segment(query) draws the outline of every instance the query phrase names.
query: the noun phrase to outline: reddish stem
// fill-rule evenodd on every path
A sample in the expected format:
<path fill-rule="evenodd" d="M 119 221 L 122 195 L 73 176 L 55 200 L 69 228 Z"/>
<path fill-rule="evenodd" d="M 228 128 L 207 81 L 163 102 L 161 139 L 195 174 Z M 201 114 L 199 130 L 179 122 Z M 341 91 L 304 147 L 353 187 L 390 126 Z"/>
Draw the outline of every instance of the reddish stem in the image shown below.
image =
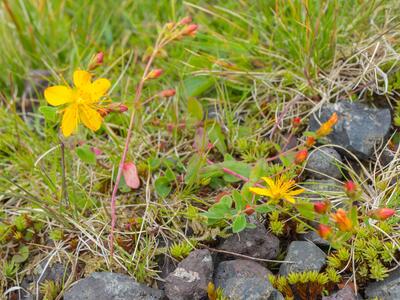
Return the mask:
<path fill-rule="evenodd" d="M 118 189 L 119 184 L 122 176 L 122 171 L 126 158 L 132 134 L 133 126 L 135 122 L 135 112 L 140 106 L 140 100 L 143 88 L 144 83 L 150 69 L 151 65 L 158 50 L 158 47 L 155 48 L 147 63 L 142 77 L 138 85 L 133 103 L 133 107 L 131 115 L 128 129 L 122 156 L 119 165 L 117 175 L 113 189 L 111 199 L 111 221 L 110 244 L 110 251 L 111 257 L 113 257 L 114 251 L 114 234 L 116 222 L 116 197 Z"/>

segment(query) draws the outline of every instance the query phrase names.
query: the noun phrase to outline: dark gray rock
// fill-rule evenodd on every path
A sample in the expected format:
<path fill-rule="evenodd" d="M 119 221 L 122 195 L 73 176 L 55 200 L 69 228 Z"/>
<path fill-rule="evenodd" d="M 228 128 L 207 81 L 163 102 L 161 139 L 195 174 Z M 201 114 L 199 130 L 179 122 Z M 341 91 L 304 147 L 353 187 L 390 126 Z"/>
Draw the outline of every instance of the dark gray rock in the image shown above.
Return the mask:
<path fill-rule="evenodd" d="M 340 179 L 342 176 L 339 167 L 342 161 L 340 154 L 334 149 L 329 147 L 324 147 L 314 150 L 309 156 L 306 166 L 307 171 L 310 177 L 317 179 L 326 179 L 330 177 L 333 178 Z"/>
<path fill-rule="evenodd" d="M 256 228 L 252 229 L 247 229 L 243 231 L 238 234 L 234 234 L 226 239 L 218 248 L 219 249 L 235 253 L 251 256 L 256 258 L 271 259 L 276 258 L 279 252 L 279 248 L 280 242 L 278 238 L 268 231 L 262 223 L 256 222 Z"/>
<path fill-rule="evenodd" d="M 322 107 L 320 111 L 316 113 L 310 118 L 309 129 L 313 131 L 317 130 L 323 122 L 327 121 L 332 114 L 336 112 L 338 116 L 338 122 L 334 127 L 332 133 L 326 138 L 333 144 L 340 145 L 353 153 L 363 159 L 368 159 L 374 151 L 375 145 L 381 141 L 388 134 L 391 124 L 391 114 L 389 109 L 374 109 L 360 103 L 354 103 L 346 101 L 342 101 L 334 104 L 328 104 Z"/>
<path fill-rule="evenodd" d="M 214 282 L 216 286 L 222 288 L 225 296 L 229 299 L 240 300 L 269 300 L 275 290 L 267 277 L 272 273 L 267 269 L 261 265 L 253 261 L 239 259 L 239 260 L 224 261 L 219 264 L 214 275 Z"/>
<path fill-rule="evenodd" d="M 278 291 L 276 290 L 274 291 L 273 291 L 269 299 L 270 300 L 285 300 L 284 296 Z"/>
<path fill-rule="evenodd" d="M 132 299 L 141 300 L 158 300 L 163 299 L 164 296 L 162 291 L 158 290 L 136 282 L 129 276 L 122 274 L 107 272 L 96 272 L 85 278 L 80 280 L 68 290 L 64 295 L 64 300 L 134 300 Z"/>
<path fill-rule="evenodd" d="M 201 299 L 207 295 L 207 289 L 208 283 L 212 281 L 213 268 L 213 263 L 211 255 L 208 250 L 196 250 L 191 252 L 189 256 L 179 263 L 175 270 L 167 276 L 165 286 L 165 291 L 168 298 L 176 300 L 186 300 L 190 299 L 197 300 Z"/>
<path fill-rule="evenodd" d="M 328 247 L 330 246 L 329 242 L 323 239 L 319 236 L 317 232 L 313 231 L 310 231 L 299 235 L 299 238 L 304 241 L 309 241 L 319 246 L 324 247 Z"/>
<path fill-rule="evenodd" d="M 48 281 L 52 281 L 62 286 L 68 279 L 71 273 L 71 269 L 69 265 L 66 265 L 59 262 L 51 263 L 46 263 L 49 261 L 45 260 L 36 266 L 31 275 L 25 276 L 20 286 L 27 292 L 22 293 L 22 299 L 33 299 L 32 294 L 38 294 L 39 292 L 37 289 L 43 282 Z"/>
<path fill-rule="evenodd" d="M 359 299 L 354 293 L 354 291 L 348 286 L 346 286 L 346 287 L 338 291 L 331 295 L 326 297 L 322 297 L 322 300 L 355 300 Z"/>
<path fill-rule="evenodd" d="M 365 296 L 369 299 L 377 298 L 380 300 L 389 300 L 400 299 L 400 269 L 398 269 L 391 273 L 385 280 L 371 283 L 366 287 L 365 292 Z"/>
<path fill-rule="evenodd" d="M 310 242 L 304 241 L 294 241 L 289 245 L 287 254 L 284 260 L 289 262 L 285 263 L 282 263 L 279 272 L 280 275 L 287 275 L 293 272 L 302 272 L 315 270 L 319 272 L 325 264 L 326 260 L 326 254 L 318 247 L 314 244 Z"/>

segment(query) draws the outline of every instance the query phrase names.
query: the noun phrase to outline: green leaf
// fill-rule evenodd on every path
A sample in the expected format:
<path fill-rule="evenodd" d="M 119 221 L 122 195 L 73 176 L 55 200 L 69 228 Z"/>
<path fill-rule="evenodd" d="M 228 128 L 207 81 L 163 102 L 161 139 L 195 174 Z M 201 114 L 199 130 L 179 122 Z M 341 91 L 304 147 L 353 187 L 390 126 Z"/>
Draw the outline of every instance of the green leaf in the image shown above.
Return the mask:
<path fill-rule="evenodd" d="M 296 207 L 300 214 L 304 217 L 309 220 L 313 220 L 315 216 L 314 211 L 313 204 L 311 203 L 304 202 L 300 202 L 296 204 Z"/>
<path fill-rule="evenodd" d="M 303 132 L 303 135 L 306 137 L 312 137 L 316 138 L 316 133 L 313 131 L 307 131 Z"/>
<path fill-rule="evenodd" d="M 259 205 L 255 206 L 255 211 L 259 213 L 266 213 L 270 212 L 274 210 L 274 208 L 266 204 L 261 204 L 263 205 Z"/>
<path fill-rule="evenodd" d="M 231 208 L 232 204 L 232 198 L 228 195 L 224 195 L 220 200 L 218 204 L 218 205 L 222 205 L 228 207 L 226 208 Z"/>
<path fill-rule="evenodd" d="M 92 151 L 88 145 L 84 145 L 77 148 L 76 147 L 76 152 L 79 158 L 84 162 L 90 164 L 96 164 L 96 156 L 93 151 Z"/>
<path fill-rule="evenodd" d="M 185 176 L 185 182 L 187 185 L 191 185 L 195 183 L 198 179 L 200 171 L 205 162 L 205 159 L 197 153 L 195 153 L 191 158 L 188 163 L 187 170 Z"/>
<path fill-rule="evenodd" d="M 200 95 L 207 90 L 213 85 L 213 80 L 208 77 L 202 76 L 196 76 L 198 77 L 191 76 L 184 80 L 183 84 L 188 97 L 195 97 Z"/>
<path fill-rule="evenodd" d="M 247 178 L 250 176 L 251 168 L 249 165 L 243 162 L 238 161 L 234 161 L 228 160 L 230 161 L 223 161 L 222 166 L 242 176 Z M 224 174 L 223 178 L 226 182 L 230 182 L 232 183 L 241 181 L 241 179 L 229 174 Z"/>
<path fill-rule="evenodd" d="M 18 253 L 13 256 L 13 258 L 12 258 L 14 262 L 19 264 L 24 262 L 28 259 L 29 255 L 29 248 L 26 246 L 21 246 L 19 249 Z"/>
<path fill-rule="evenodd" d="M 46 121 L 52 122 L 56 122 L 57 120 L 57 109 L 56 107 L 48 106 L 41 106 L 40 108 L 39 106 L 39 111 L 44 117 Z"/>
<path fill-rule="evenodd" d="M 233 200 L 235 204 L 235 208 L 239 211 L 243 210 L 245 208 L 246 202 L 242 195 L 236 190 L 235 189 L 232 193 Z"/>
<path fill-rule="evenodd" d="M 225 142 L 225 135 L 224 135 L 220 126 L 218 123 L 214 122 L 210 123 L 208 122 L 204 125 L 207 129 L 207 133 L 210 140 L 212 144 L 216 146 L 216 148 L 223 154 L 227 153 L 227 148 Z"/>
<path fill-rule="evenodd" d="M 247 223 L 246 225 L 246 229 L 255 229 L 257 226 L 255 224 L 251 223 Z"/>
<path fill-rule="evenodd" d="M 172 185 L 171 187 L 170 180 L 166 177 L 162 176 L 162 177 L 157 178 L 154 183 L 155 189 L 157 193 L 160 197 L 167 197 L 171 191 L 172 189 Z"/>
<path fill-rule="evenodd" d="M 190 97 L 189 96 L 188 103 L 188 112 L 190 116 L 191 116 L 198 121 L 201 121 L 203 118 L 203 108 L 201 104 L 196 98 Z"/>
<path fill-rule="evenodd" d="M 264 159 L 260 159 L 256 164 L 251 170 L 249 178 L 251 182 L 256 183 L 266 172 L 267 168 L 267 164 Z"/>
<path fill-rule="evenodd" d="M 158 169 L 160 167 L 161 163 L 161 159 L 160 159 L 156 157 L 152 157 L 147 160 L 147 163 L 149 167 L 150 171 L 154 171 Z"/>
<path fill-rule="evenodd" d="M 242 214 L 238 216 L 234 219 L 232 226 L 232 229 L 233 233 L 237 233 L 245 229 L 247 223 L 246 218 L 244 214 Z"/>

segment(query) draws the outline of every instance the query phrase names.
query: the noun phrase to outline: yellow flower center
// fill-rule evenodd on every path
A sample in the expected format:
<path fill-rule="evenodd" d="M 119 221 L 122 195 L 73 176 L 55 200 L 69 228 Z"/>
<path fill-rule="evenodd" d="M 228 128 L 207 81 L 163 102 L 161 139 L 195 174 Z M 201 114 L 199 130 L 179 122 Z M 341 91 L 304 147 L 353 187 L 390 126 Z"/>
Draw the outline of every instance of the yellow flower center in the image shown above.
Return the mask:
<path fill-rule="evenodd" d="M 91 94 L 81 89 L 75 89 L 73 98 L 75 103 L 80 104 L 87 102 L 91 100 Z"/>

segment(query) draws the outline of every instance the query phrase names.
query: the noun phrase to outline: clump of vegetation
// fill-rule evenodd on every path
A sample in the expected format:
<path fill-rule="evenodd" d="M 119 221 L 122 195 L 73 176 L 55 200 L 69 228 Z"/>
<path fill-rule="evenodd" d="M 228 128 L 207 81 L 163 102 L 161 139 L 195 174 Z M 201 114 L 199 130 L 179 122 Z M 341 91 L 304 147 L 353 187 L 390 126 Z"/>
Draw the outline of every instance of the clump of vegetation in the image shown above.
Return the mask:
<path fill-rule="evenodd" d="M 171 256 L 179 260 L 186 258 L 195 247 L 196 246 L 196 242 L 194 241 L 191 242 L 187 241 L 182 241 L 184 242 L 177 243 L 173 243 L 169 249 Z"/>
<path fill-rule="evenodd" d="M 269 278 L 273 286 L 284 295 L 285 299 L 291 299 L 314 300 L 318 299 L 334 287 L 334 285 L 340 281 L 340 276 L 332 269 L 327 269 L 326 272 L 309 271 L 300 273 L 291 273 L 286 276 L 272 275 Z"/>

